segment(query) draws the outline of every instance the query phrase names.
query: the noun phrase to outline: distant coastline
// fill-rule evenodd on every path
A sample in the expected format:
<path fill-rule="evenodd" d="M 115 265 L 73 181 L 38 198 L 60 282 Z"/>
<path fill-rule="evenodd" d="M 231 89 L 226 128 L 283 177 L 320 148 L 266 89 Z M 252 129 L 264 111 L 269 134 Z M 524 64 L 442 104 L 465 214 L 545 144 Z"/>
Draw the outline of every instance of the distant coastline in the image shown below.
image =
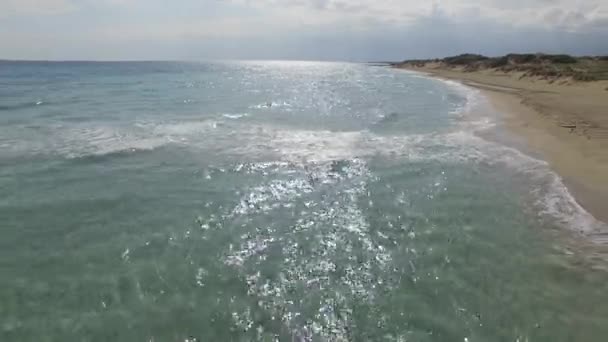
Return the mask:
<path fill-rule="evenodd" d="M 505 125 L 518 135 L 535 151 L 542 155 L 562 177 L 579 203 L 599 220 L 608 222 L 608 213 L 605 209 L 608 202 L 608 56 L 588 57 L 574 57 L 566 55 L 528 54 L 513 54 L 493 58 L 471 54 L 430 60 L 411 60 L 390 64 L 396 68 L 411 70 L 442 78 L 452 79 L 482 90 L 498 110 L 506 115 Z"/>
<path fill-rule="evenodd" d="M 409 68 L 434 68 L 449 69 L 467 72 L 472 72 L 488 70 L 493 70 L 508 73 L 519 73 L 521 78 L 535 77 L 552 83 L 558 81 L 597 81 L 608 80 L 608 56 L 588 56 L 578 57 L 562 54 L 510 54 L 498 57 L 491 57 L 475 54 L 465 54 L 441 59 L 409 60 L 390 64 L 396 67 Z"/>

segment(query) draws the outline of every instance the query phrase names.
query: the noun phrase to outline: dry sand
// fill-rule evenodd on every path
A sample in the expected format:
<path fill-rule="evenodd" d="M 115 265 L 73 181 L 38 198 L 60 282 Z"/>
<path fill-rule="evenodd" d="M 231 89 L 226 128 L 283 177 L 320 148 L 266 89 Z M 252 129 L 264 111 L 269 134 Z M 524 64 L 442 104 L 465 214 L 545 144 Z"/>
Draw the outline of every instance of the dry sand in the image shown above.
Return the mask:
<path fill-rule="evenodd" d="M 431 63 L 426 66 L 407 69 L 428 73 L 435 76 L 457 80 L 467 85 L 481 89 L 491 101 L 492 105 L 506 116 L 505 124 L 523 140 L 536 153 L 540 154 L 564 180 L 570 191 L 581 205 L 596 218 L 604 222 L 608 222 L 608 81 L 580 82 L 564 79 L 549 81 L 537 78 L 524 77 L 519 73 L 508 73 L 492 70 L 466 72 L 456 69 L 447 69 Z"/>

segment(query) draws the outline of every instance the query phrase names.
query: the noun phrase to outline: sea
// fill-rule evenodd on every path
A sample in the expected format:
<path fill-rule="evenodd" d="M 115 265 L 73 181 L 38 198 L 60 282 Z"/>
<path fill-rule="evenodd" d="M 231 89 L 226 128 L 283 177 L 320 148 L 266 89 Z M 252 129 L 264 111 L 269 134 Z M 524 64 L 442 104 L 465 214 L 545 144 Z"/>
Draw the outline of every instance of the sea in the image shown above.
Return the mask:
<path fill-rule="evenodd" d="M 520 148 L 522 141 L 505 130 L 502 117 L 478 91 L 455 82 L 434 79 L 420 74 L 368 64 L 280 61 L 220 62 L 0 62 L 0 341 L 139 341 L 143 342 L 260 341 L 400 341 L 513 342 L 608 341 L 608 269 L 605 255 L 590 236 L 605 226 L 578 205 L 560 178 L 543 159 Z"/>

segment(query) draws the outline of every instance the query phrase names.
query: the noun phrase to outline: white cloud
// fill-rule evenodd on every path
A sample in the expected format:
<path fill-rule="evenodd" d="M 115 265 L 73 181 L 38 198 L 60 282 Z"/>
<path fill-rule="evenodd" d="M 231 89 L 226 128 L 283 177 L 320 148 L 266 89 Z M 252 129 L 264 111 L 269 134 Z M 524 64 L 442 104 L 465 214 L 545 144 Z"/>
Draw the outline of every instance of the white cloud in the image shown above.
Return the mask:
<path fill-rule="evenodd" d="M 456 21 L 468 21 L 472 16 L 492 20 L 514 26 L 525 26 L 551 28 L 566 28 L 570 30 L 584 29 L 589 26 L 608 28 L 604 23 L 608 20 L 608 0 L 452 0 L 448 1 L 392 0 L 185 0 L 177 2 L 153 0 L 148 1 L 138 0 L 0 0 L 0 16 L 37 15 L 53 15 L 85 8 L 114 7 L 130 12 L 139 20 L 142 13 L 136 9 L 155 8 L 166 11 L 169 17 L 174 9 L 198 8 L 203 4 L 231 4 L 237 7 L 257 9 L 257 19 L 267 24 L 288 22 L 299 23 L 304 27 L 329 25 L 334 23 L 348 25 L 358 28 L 373 27 L 379 25 L 405 26 L 419 19 L 442 15 Z M 224 20 L 228 23 L 234 21 L 234 16 L 230 14 L 224 17 L 220 15 L 216 20 Z M 247 29 L 245 33 L 251 33 L 250 28 L 243 25 L 237 25 Z M 257 25 L 253 29 L 263 29 L 262 25 Z"/>
<path fill-rule="evenodd" d="M 508 0 L 459 0 L 426 2 L 417 0 L 265 0 L 226 0 L 228 2 L 275 11 L 293 12 L 294 9 L 311 17 L 322 15 L 328 16 L 333 15 L 336 20 L 358 20 L 371 17 L 380 22 L 405 25 L 413 20 L 439 14 L 446 16 L 453 20 L 468 20 L 471 15 L 493 20 L 516 26 L 540 26 L 548 28 L 562 28 L 566 27 L 573 30 L 583 28 L 590 23 L 608 19 L 608 0 Z"/>

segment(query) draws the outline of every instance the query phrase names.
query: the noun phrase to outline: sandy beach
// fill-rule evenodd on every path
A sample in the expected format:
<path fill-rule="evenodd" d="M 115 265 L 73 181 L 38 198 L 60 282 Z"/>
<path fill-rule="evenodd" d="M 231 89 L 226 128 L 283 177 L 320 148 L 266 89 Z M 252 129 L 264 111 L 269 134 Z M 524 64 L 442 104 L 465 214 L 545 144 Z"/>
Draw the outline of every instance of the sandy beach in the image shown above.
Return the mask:
<path fill-rule="evenodd" d="M 570 79 L 546 80 L 536 77 L 523 77 L 523 73 L 488 70 L 470 72 L 428 64 L 423 67 L 402 67 L 406 69 L 426 73 L 442 78 L 457 80 L 467 85 L 480 89 L 490 100 L 491 104 L 505 116 L 505 125 L 520 137 L 533 152 L 541 155 L 564 180 L 570 191 L 581 205 L 596 218 L 604 222 L 608 221 L 608 81 L 578 82 Z"/>

